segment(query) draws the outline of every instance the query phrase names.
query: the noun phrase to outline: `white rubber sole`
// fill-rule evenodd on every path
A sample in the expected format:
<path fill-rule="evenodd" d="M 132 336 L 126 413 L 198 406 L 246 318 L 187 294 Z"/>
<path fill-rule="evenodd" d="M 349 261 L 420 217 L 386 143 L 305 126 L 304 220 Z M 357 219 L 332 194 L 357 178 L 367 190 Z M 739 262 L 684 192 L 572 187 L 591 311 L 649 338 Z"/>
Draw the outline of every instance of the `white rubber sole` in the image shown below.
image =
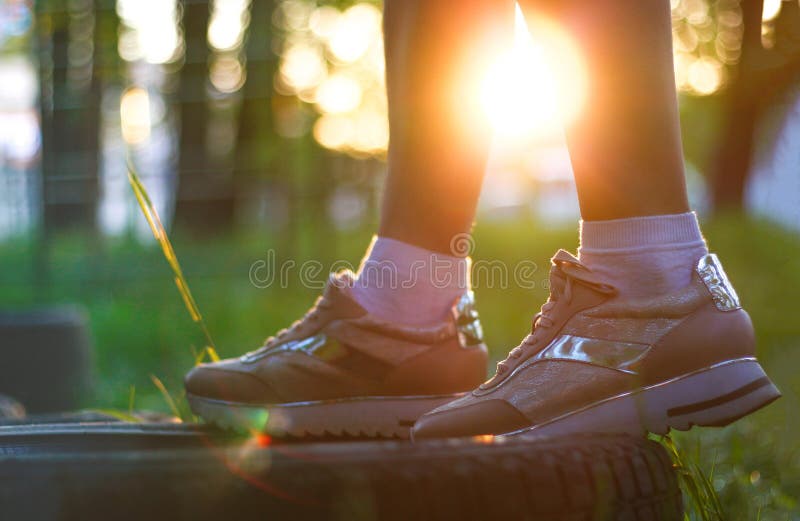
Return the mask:
<path fill-rule="evenodd" d="M 439 406 L 461 397 L 463 392 L 451 395 L 366 397 L 266 405 L 254 405 L 210 399 L 188 394 L 187 398 L 193 412 L 208 422 L 224 428 L 244 432 L 257 432 L 279 437 L 289 436 L 296 437 L 350 436 L 363 437 L 408 438 L 410 429 L 419 416 Z"/>
<path fill-rule="evenodd" d="M 555 436 L 580 432 L 621 433 L 640 434 L 647 431 L 657 434 L 666 434 L 670 429 L 687 430 L 693 426 L 724 426 L 767 405 L 781 396 L 780 392 L 769 379 L 755 358 L 741 358 L 720 363 L 670 380 L 605 399 L 541 424 L 510 433 L 503 436 Z"/>

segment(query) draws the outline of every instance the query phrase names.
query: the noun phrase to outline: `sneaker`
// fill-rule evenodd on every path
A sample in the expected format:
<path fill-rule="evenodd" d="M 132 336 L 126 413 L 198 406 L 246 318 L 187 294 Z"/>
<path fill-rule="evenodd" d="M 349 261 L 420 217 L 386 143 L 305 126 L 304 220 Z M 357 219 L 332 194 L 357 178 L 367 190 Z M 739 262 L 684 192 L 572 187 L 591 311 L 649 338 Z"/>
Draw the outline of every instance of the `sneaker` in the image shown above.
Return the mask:
<path fill-rule="evenodd" d="M 347 288 L 353 285 L 352 272 L 343 272 L 332 276 L 323 295 L 307 313 L 290 327 L 269 338 L 262 347 L 241 357 L 197 366 L 184 379 L 188 400 L 193 411 L 207 421 L 239 430 L 255 430 L 277 436 L 354 436 L 407 437 L 410 428 L 421 414 L 461 396 L 486 378 L 487 353 L 471 291 L 467 292 L 453 307 L 448 318 L 440 324 L 422 327 L 405 326 L 380 320 L 368 313 L 348 295 Z"/>
<path fill-rule="evenodd" d="M 699 260 L 691 283 L 680 291 L 652 298 L 626 298 L 618 296 L 616 289 L 566 251 L 559 251 L 552 260 L 550 297 L 533 320 L 532 332 L 499 364 L 495 375 L 468 395 L 425 414 L 417 422 L 412 433 L 415 438 L 510 434 L 558 435 L 576 432 L 666 433 L 670 428 L 685 430 L 693 425 L 723 426 L 766 405 L 781 396 L 754 357 L 754 334 L 752 325 L 716 256 L 710 253 Z"/>

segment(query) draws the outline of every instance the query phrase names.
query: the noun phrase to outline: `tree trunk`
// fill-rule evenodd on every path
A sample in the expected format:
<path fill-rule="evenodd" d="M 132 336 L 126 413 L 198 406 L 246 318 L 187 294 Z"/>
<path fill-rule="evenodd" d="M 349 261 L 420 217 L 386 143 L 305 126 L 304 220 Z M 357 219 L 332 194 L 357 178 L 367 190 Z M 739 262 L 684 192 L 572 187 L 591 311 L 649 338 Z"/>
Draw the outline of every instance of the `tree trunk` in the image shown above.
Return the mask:
<path fill-rule="evenodd" d="M 207 31 L 209 19 L 209 4 L 207 0 L 186 0 L 182 2 L 183 8 L 183 24 L 185 43 L 185 62 L 180 72 L 179 104 L 180 130 L 178 173 L 178 184 L 175 215 L 175 225 L 196 234 L 228 230 L 232 224 L 233 210 L 233 190 L 232 181 L 228 173 L 213 168 L 209 161 L 209 155 L 206 151 L 209 120 L 209 109 L 207 93 L 209 50 L 207 42 Z"/>
<path fill-rule="evenodd" d="M 37 2 L 40 29 L 39 38 L 41 71 L 40 77 L 42 136 L 43 218 L 45 230 L 76 226 L 94 228 L 96 203 L 98 198 L 98 160 L 100 105 L 99 99 L 100 85 L 94 70 L 94 56 L 70 56 L 68 49 L 72 43 L 74 49 L 87 49 L 91 52 L 95 27 L 94 4 L 90 2 L 83 6 L 69 10 L 63 2 Z"/>
<path fill-rule="evenodd" d="M 750 171 L 758 123 L 764 111 L 775 98 L 796 80 L 800 69 L 800 47 L 797 40 L 797 32 L 800 28 L 800 9 L 797 2 L 783 2 L 781 14 L 776 22 L 776 46 L 768 51 L 761 46 L 761 20 L 763 0 L 741 0 L 744 28 L 741 59 L 731 86 L 724 95 L 723 132 L 711 174 L 711 197 L 714 212 L 739 211 L 743 210 L 745 189 Z"/>

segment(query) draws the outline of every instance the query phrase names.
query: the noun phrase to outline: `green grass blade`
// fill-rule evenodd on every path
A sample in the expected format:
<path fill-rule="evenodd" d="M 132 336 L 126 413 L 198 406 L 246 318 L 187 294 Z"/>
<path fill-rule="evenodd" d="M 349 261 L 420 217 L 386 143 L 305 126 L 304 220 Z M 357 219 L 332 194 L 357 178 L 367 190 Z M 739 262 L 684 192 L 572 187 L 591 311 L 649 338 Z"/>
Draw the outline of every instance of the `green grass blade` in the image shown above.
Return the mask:
<path fill-rule="evenodd" d="M 205 350 L 213 361 L 220 360 L 216 353 L 215 344 L 184 276 L 182 269 L 157 211 L 151 200 L 129 157 L 127 163 L 128 179 L 140 208 L 149 225 L 154 237 L 159 244 L 165 257 L 173 272 L 175 284 L 192 319 L 199 327 L 205 338 L 207 346 Z"/>
<path fill-rule="evenodd" d="M 704 521 L 724 521 L 725 518 L 720 500 L 713 486 L 712 479 L 704 473 L 701 467 L 695 462 L 687 459 L 671 437 L 667 435 L 657 439 L 666 449 L 672 461 L 678 476 L 680 484 L 688 501 L 688 505 L 691 511 L 695 512 Z M 686 518 L 691 519 L 687 511 Z"/>
<path fill-rule="evenodd" d="M 208 355 L 209 359 L 213 362 L 219 362 L 220 358 L 217 352 L 213 347 L 209 345 L 210 346 L 206 346 L 205 351 Z"/>
<path fill-rule="evenodd" d="M 136 389 L 135 385 L 131 385 L 130 388 L 129 394 L 128 409 L 128 414 L 131 415 L 133 414 L 135 398 Z"/>
<path fill-rule="evenodd" d="M 157 389 L 159 390 L 173 415 L 177 418 L 183 419 L 178 407 L 176 403 L 170 394 L 161 380 L 156 376 L 151 374 L 150 377 Z"/>
<path fill-rule="evenodd" d="M 141 420 L 132 414 L 121 411 L 114 409 L 90 409 L 87 411 L 109 416 L 124 422 L 133 423 L 141 423 Z"/>

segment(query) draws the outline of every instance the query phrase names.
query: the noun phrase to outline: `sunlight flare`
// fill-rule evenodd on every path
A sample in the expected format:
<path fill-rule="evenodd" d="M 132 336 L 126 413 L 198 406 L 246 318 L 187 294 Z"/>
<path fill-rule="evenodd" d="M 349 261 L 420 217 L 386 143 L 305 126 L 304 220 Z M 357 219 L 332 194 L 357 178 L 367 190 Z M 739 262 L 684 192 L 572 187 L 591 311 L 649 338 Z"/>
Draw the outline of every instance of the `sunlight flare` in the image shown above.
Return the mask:
<path fill-rule="evenodd" d="M 543 138 L 560 135 L 563 126 L 574 120 L 579 113 L 586 94 L 586 73 L 577 49 L 561 29 L 545 22 L 537 23 L 534 39 L 518 6 L 515 21 L 515 35 L 513 48 L 494 63 L 481 84 L 481 104 L 499 139 L 517 139 L 529 137 Z M 546 50 L 559 57 L 558 63 L 547 62 Z"/>

